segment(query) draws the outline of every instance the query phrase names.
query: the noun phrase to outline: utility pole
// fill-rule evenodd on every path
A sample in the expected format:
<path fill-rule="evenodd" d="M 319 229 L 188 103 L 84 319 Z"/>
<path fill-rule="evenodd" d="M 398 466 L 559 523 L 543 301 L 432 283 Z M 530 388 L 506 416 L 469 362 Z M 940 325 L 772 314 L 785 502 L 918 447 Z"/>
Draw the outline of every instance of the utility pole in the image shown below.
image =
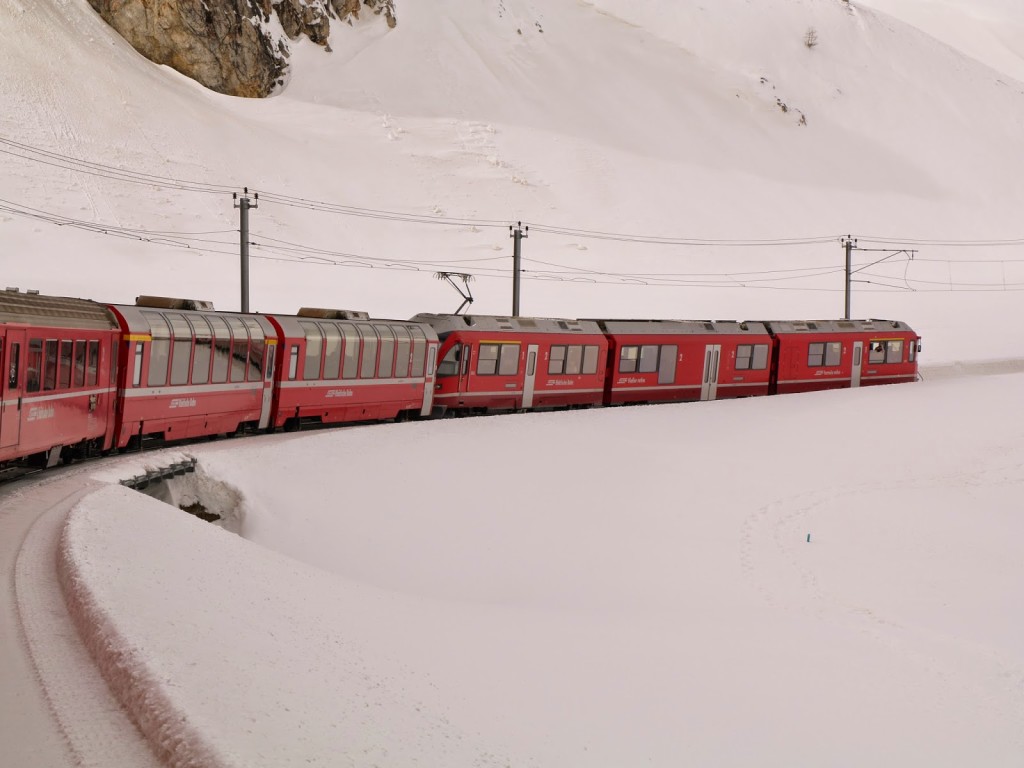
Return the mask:
<path fill-rule="evenodd" d="M 246 186 L 240 199 L 237 193 L 233 193 L 234 207 L 240 210 L 240 249 L 241 271 L 241 313 L 249 313 L 249 210 L 258 208 L 258 193 L 255 193 L 252 200 L 248 197 L 248 190 Z"/>
<path fill-rule="evenodd" d="M 520 294 L 521 252 L 521 242 L 524 237 L 528 237 L 528 225 L 524 228 L 520 220 L 515 226 L 510 225 L 510 236 L 514 238 L 513 271 L 513 293 L 512 316 L 519 317 Z"/>
<path fill-rule="evenodd" d="M 850 320 L 851 316 L 851 293 L 852 271 L 852 251 L 857 245 L 857 240 L 848 235 L 842 242 L 845 249 L 845 307 L 844 320 Z"/>

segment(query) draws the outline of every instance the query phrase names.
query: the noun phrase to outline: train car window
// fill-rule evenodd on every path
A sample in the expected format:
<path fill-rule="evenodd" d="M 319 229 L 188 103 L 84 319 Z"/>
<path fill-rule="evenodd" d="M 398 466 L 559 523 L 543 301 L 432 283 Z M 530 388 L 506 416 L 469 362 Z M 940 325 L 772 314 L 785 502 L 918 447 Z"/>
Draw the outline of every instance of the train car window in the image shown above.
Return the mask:
<path fill-rule="evenodd" d="M 737 345 L 735 369 L 738 370 L 750 370 L 753 354 L 753 345 Z"/>
<path fill-rule="evenodd" d="M 230 382 L 235 383 L 245 381 L 248 364 L 248 355 L 249 339 L 246 327 L 238 317 L 229 316 L 225 319 L 232 333 L 230 376 Z"/>
<path fill-rule="evenodd" d="M 214 338 L 213 345 L 213 364 L 211 378 L 212 383 L 225 383 L 228 378 L 231 356 L 231 337 L 229 329 L 224 319 L 214 316 L 207 316 L 207 321 L 212 329 Z"/>
<path fill-rule="evenodd" d="M 411 376 L 416 377 L 420 377 L 424 376 L 426 352 L 427 347 L 426 338 L 421 329 L 414 327 L 409 327 L 410 334 L 412 339 L 412 359 Z"/>
<path fill-rule="evenodd" d="M 549 362 L 548 371 L 549 375 L 555 375 L 562 374 L 565 369 L 565 361 L 567 348 L 563 345 L 556 345 L 551 347 L 549 355 Z"/>
<path fill-rule="evenodd" d="M 825 350 L 825 366 L 840 366 L 842 350 L 842 342 L 827 342 Z"/>
<path fill-rule="evenodd" d="M 823 365 L 824 357 L 824 343 L 809 343 L 808 360 L 808 367 L 818 367 Z"/>
<path fill-rule="evenodd" d="M 150 325 L 152 340 L 150 347 L 150 356 L 147 380 L 147 386 L 164 386 L 167 382 L 168 370 L 170 355 L 170 330 L 163 316 L 157 313 L 143 312 Z"/>
<path fill-rule="evenodd" d="M 639 356 L 639 346 L 625 346 L 621 349 L 619 365 L 619 372 L 624 373 L 636 373 Z"/>
<path fill-rule="evenodd" d="M 19 385 L 20 363 L 20 344 L 14 343 L 10 345 L 9 354 L 8 389 L 17 389 Z"/>
<path fill-rule="evenodd" d="M 395 343 L 395 337 L 391 327 L 381 326 L 377 328 L 381 339 L 380 346 L 378 373 L 378 377 L 383 378 L 391 378 L 394 371 Z"/>
<path fill-rule="evenodd" d="M 339 323 L 339 327 L 344 341 L 344 361 L 342 367 L 342 377 L 345 379 L 355 379 L 358 375 L 358 370 L 360 346 L 360 338 L 356 329 L 353 325 L 346 323 Z"/>
<path fill-rule="evenodd" d="M 396 338 L 395 367 L 394 374 L 396 378 L 406 378 L 409 374 L 410 354 L 412 343 L 408 330 L 403 327 L 397 326 L 393 328 Z"/>
<path fill-rule="evenodd" d="M 241 320 L 249 332 L 248 381 L 262 381 L 263 363 L 266 347 L 265 335 L 262 328 L 256 319 L 251 317 L 242 317 Z"/>
<path fill-rule="evenodd" d="M 306 342 L 303 369 L 303 378 L 308 381 L 320 378 L 323 346 L 323 340 L 321 331 L 317 324 L 312 322 L 300 322 Z"/>
<path fill-rule="evenodd" d="M 470 367 L 470 362 L 472 354 L 472 345 L 468 343 L 463 346 L 461 365 L 461 376 L 466 377 L 469 373 Z"/>
<path fill-rule="evenodd" d="M 183 315 L 177 314 L 168 314 L 166 318 L 170 324 L 173 336 L 172 347 L 170 385 L 183 385 L 188 383 L 192 362 L 193 332 L 191 327 Z"/>
<path fill-rule="evenodd" d="M 360 374 L 361 378 L 373 378 L 376 369 L 379 340 L 376 330 L 371 326 L 362 324 L 359 328 L 363 341 L 363 347 Z"/>
<path fill-rule="evenodd" d="M 69 340 L 61 340 L 60 345 L 59 378 L 59 383 L 58 388 L 66 390 L 71 388 L 73 361 L 73 342 Z"/>
<path fill-rule="evenodd" d="M 324 379 L 332 380 L 340 378 L 340 372 L 342 356 L 342 338 L 337 326 L 333 323 L 323 322 L 320 327 L 323 332 L 325 349 L 323 375 Z"/>
<path fill-rule="evenodd" d="M 43 391 L 51 391 L 56 388 L 57 378 L 58 354 L 58 344 L 57 340 L 46 340 L 45 345 L 45 365 L 43 381 Z"/>
<path fill-rule="evenodd" d="M 213 339 L 213 333 L 208 321 L 202 316 L 196 315 L 189 318 L 193 329 L 195 340 L 191 380 L 193 384 L 206 384 L 209 380 L 212 357 Z"/>
<path fill-rule="evenodd" d="M 586 375 L 591 375 L 596 374 L 598 365 L 599 355 L 599 347 L 596 345 L 585 345 L 583 351 L 582 373 Z"/>
<path fill-rule="evenodd" d="M 643 345 L 640 349 L 640 356 L 638 368 L 638 372 L 643 373 L 649 373 L 658 370 L 658 362 L 659 348 L 655 345 Z"/>
<path fill-rule="evenodd" d="M 567 348 L 567 353 L 565 371 L 566 374 L 579 375 L 582 369 L 582 365 L 583 349 L 582 345 L 572 345 Z"/>
<path fill-rule="evenodd" d="M 886 363 L 899 363 L 903 362 L 903 344 L 902 340 L 891 340 L 887 342 L 886 359 Z"/>
<path fill-rule="evenodd" d="M 288 376 L 289 380 L 295 380 L 297 376 L 299 345 L 292 345 L 290 349 L 289 362 L 289 374 Z"/>
<path fill-rule="evenodd" d="M 676 358 L 678 349 L 676 345 L 662 345 L 660 349 L 659 369 L 658 384 L 671 384 L 675 382 L 676 366 Z"/>
<path fill-rule="evenodd" d="M 133 381 L 133 386 L 137 387 L 141 385 L 142 370 L 143 364 L 144 342 L 135 342 Z M 95 373 L 90 365 L 90 375 L 94 377 Z"/>
<path fill-rule="evenodd" d="M 908 347 L 908 362 L 915 362 L 916 345 L 912 340 Z"/>
<path fill-rule="evenodd" d="M 751 365 L 751 368 L 755 370 L 763 370 L 767 368 L 768 364 L 768 344 L 759 344 L 753 346 L 753 357 Z"/>
<path fill-rule="evenodd" d="M 516 344 L 501 344 L 500 355 L 498 370 L 499 375 L 509 376 L 518 374 L 520 351 L 520 346 L 517 342 Z"/>
<path fill-rule="evenodd" d="M 438 366 L 437 375 L 440 379 L 442 377 L 457 376 L 459 373 L 459 365 L 462 345 L 457 343 L 449 348 L 444 357 Z"/>
<path fill-rule="evenodd" d="M 877 364 L 885 361 L 885 346 L 884 342 L 878 341 L 871 341 L 869 348 L 869 364 Z"/>
<path fill-rule="evenodd" d="M 477 374 L 482 375 L 495 375 L 497 371 L 500 344 L 481 344 L 479 350 L 477 366 Z"/>
<path fill-rule="evenodd" d="M 41 339 L 36 338 L 29 341 L 27 365 L 26 392 L 36 392 L 40 391 L 41 375 L 43 368 L 43 345 Z"/>
<path fill-rule="evenodd" d="M 85 384 L 86 353 L 87 347 L 87 342 L 79 340 L 74 343 L 74 371 L 73 386 L 77 388 L 82 388 Z"/>

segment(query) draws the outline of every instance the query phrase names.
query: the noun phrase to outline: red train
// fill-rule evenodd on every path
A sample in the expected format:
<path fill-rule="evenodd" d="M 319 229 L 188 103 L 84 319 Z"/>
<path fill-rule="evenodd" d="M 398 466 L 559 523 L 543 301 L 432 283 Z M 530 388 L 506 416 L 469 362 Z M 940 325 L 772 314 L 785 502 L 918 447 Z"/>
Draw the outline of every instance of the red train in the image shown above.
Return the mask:
<path fill-rule="evenodd" d="M 112 304 L 0 290 L 0 359 L 5 363 L 0 411 L 0 466 L 23 461 L 48 466 L 157 439 L 169 441 L 249 431 L 299 428 L 304 423 L 330 424 L 503 411 L 708 400 L 915 381 L 920 337 L 903 322 L 879 320 L 769 321 L 581 320 L 421 314 L 408 321 L 377 320 L 357 311 L 304 309 L 298 315 L 218 313 L 206 302 L 140 296 L 135 306 Z"/>

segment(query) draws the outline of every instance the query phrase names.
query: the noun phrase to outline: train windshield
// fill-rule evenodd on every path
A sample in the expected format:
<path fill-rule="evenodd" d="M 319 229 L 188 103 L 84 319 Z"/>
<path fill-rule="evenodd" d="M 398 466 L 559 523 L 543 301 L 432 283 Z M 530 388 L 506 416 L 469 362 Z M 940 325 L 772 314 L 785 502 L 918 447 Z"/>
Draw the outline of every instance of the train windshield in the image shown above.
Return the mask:
<path fill-rule="evenodd" d="M 437 377 L 456 376 L 459 372 L 459 363 L 461 356 L 461 344 L 457 343 L 448 350 L 438 367 L 437 372 Z"/>

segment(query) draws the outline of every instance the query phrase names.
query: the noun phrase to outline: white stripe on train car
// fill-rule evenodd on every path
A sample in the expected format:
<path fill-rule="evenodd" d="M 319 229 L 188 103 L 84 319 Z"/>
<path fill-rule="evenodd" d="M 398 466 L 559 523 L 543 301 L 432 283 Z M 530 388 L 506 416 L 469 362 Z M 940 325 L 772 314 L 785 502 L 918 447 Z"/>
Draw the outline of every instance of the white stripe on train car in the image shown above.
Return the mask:
<path fill-rule="evenodd" d="M 325 380 L 318 379 L 314 380 L 296 380 L 281 382 L 279 386 L 283 389 L 295 389 L 328 387 L 332 388 L 349 387 L 386 386 L 427 383 L 425 378 L 408 378 L 374 379 L 347 379 Z"/>
<path fill-rule="evenodd" d="M 127 398 L 162 396 L 174 396 L 204 394 L 240 392 L 249 390 L 256 391 L 262 391 L 264 385 L 262 381 L 223 384 L 185 385 L 171 385 L 159 387 L 142 387 L 123 390 L 122 395 Z"/>

